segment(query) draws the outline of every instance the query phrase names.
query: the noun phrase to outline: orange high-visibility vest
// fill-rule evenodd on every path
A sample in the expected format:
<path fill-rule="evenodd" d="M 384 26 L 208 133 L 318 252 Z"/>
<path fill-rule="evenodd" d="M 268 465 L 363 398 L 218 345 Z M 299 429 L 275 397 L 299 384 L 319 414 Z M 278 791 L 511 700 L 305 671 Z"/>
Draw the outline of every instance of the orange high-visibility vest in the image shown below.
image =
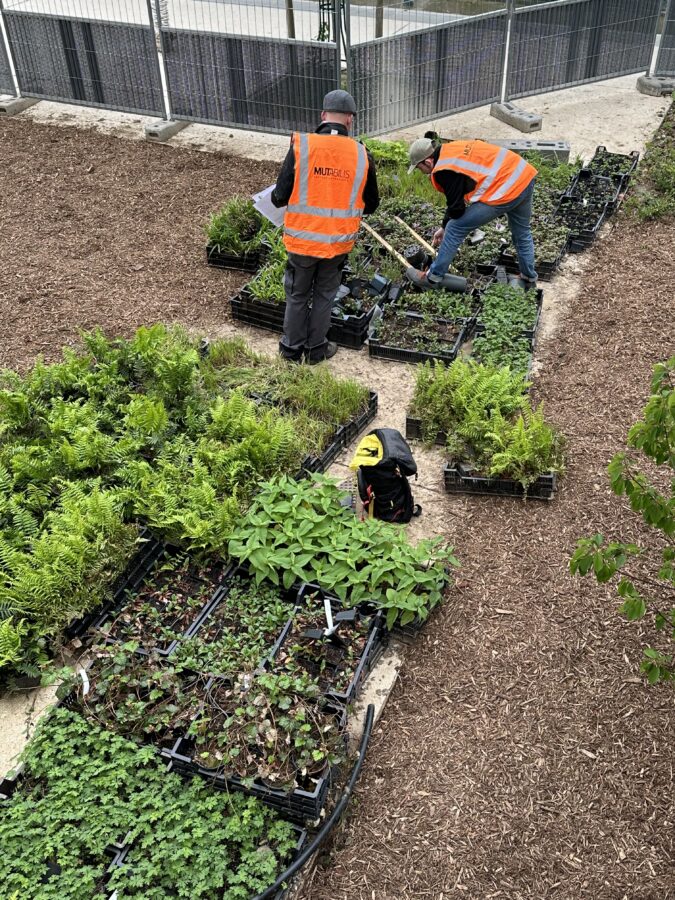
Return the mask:
<path fill-rule="evenodd" d="M 284 244 L 288 252 L 322 258 L 331 258 L 351 251 L 357 236 L 364 207 L 363 192 L 368 170 L 368 160 L 365 147 L 355 140 L 343 135 L 311 134 L 294 133 L 293 140 L 295 159 L 295 177 L 293 189 L 284 218 Z"/>
<path fill-rule="evenodd" d="M 468 204 L 480 201 L 489 205 L 499 205 L 507 203 L 519 196 L 537 174 L 537 170 L 529 163 L 513 151 L 478 140 L 471 141 L 452 141 L 441 146 L 439 158 L 431 174 L 431 180 L 437 190 L 444 192 L 434 177 L 439 171 L 450 170 L 467 175 L 477 183 L 475 189 L 466 194 L 464 198 Z"/>

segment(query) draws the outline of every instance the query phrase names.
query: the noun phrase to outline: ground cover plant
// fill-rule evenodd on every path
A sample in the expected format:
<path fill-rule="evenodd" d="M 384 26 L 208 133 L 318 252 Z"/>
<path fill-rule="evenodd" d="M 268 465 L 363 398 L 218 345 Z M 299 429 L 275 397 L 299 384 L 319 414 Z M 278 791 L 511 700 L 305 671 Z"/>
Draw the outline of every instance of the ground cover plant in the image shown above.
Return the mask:
<path fill-rule="evenodd" d="M 191 562 L 186 554 L 170 558 L 154 569 L 150 577 L 135 591 L 127 590 L 119 608 L 113 611 L 101 627 L 101 631 L 109 639 L 119 641 L 138 641 L 143 648 L 165 650 L 190 627 L 212 598 L 223 574 L 222 563 Z"/>
<path fill-rule="evenodd" d="M 142 748 L 109 731 L 91 725 L 74 712 L 59 708 L 43 723 L 24 753 L 25 773 L 11 798 L 0 803 L 0 827 L 3 837 L 0 872 L 3 896 L 34 900 L 90 900 L 117 890 L 119 898 L 211 898 L 215 896 L 237 900 L 255 895 L 274 882 L 285 867 L 297 840 L 297 831 L 252 798 L 216 792 L 199 779 L 186 783 L 178 775 L 166 773 L 166 766 L 151 748 Z M 133 846 L 125 865 L 115 869 L 104 892 L 103 885 L 110 858 L 105 848 L 124 839 Z"/>
<path fill-rule="evenodd" d="M 250 198 L 234 196 L 217 212 L 212 214 L 205 228 L 209 251 L 237 257 L 260 250 L 272 228 L 268 221 L 255 208 Z"/>
<path fill-rule="evenodd" d="M 633 181 L 634 186 L 633 195 L 630 199 L 628 205 L 642 220 L 656 219 L 675 214 L 675 107 L 671 104 L 658 130 L 647 146 L 646 152 L 638 167 L 637 179 Z"/>
<path fill-rule="evenodd" d="M 536 291 L 525 291 L 507 285 L 493 284 L 482 293 L 478 317 L 479 331 L 471 345 L 471 354 L 482 363 L 495 367 L 509 366 L 513 370 L 527 374 L 532 356 L 532 335 L 538 315 L 538 297 Z"/>
<path fill-rule="evenodd" d="M 651 386 L 651 395 L 640 420 L 628 431 L 627 450 L 615 455 L 607 469 L 614 494 L 626 497 L 633 512 L 638 513 L 653 532 L 649 539 L 638 543 L 618 539 L 608 540 L 602 533 L 580 539 L 570 563 L 572 574 L 592 575 L 601 583 L 614 581 L 619 596 L 622 600 L 620 611 L 630 621 L 644 620 L 648 615 L 657 645 L 645 647 L 641 669 L 651 684 L 675 678 L 675 667 L 671 648 L 675 631 L 675 388 L 675 355 L 666 362 L 655 365 Z"/>
<path fill-rule="evenodd" d="M 224 775 L 235 775 L 247 785 L 259 780 L 269 786 L 285 790 L 308 786 L 307 780 L 324 772 L 326 767 L 341 762 L 346 754 L 339 722 L 335 712 L 324 706 L 321 688 L 317 680 L 288 662 L 283 671 L 262 672 L 241 676 L 235 680 L 216 679 L 209 684 L 204 704 L 199 715 L 190 726 L 188 736 L 195 744 L 193 759 L 205 768 L 216 769 Z"/>
<path fill-rule="evenodd" d="M 231 557 L 249 566 L 257 581 L 266 579 L 289 588 L 296 580 L 320 585 L 350 607 L 367 600 L 385 611 L 388 628 L 398 621 L 404 626 L 416 619 L 425 620 L 441 599 L 449 580 L 448 567 L 458 564 L 450 548 L 439 539 L 421 542 L 416 546 L 409 544 L 402 529 L 374 520 L 361 521 L 339 503 L 346 495 L 333 480 L 321 475 L 296 483 L 283 476 L 265 484 L 247 514 L 243 516 L 228 545 L 228 552 Z"/>
<path fill-rule="evenodd" d="M 408 316 L 407 311 L 387 308 L 376 324 L 374 335 L 382 346 L 427 353 L 448 355 L 452 353 L 463 327 L 462 323 L 437 318 L 428 314 L 422 314 L 419 318 Z"/>
<path fill-rule="evenodd" d="M 260 665 L 266 655 L 274 645 L 295 608 L 295 600 L 275 586 L 256 583 L 247 578 L 238 576 L 228 584 L 226 593 L 194 635 L 182 641 L 172 658 L 172 662 L 189 670 L 204 673 L 211 676 L 234 678 L 241 672 L 251 672 Z"/>
<path fill-rule="evenodd" d="M 521 483 L 526 490 L 541 474 L 563 470 L 563 438 L 544 421 L 543 408 L 533 409 L 525 392 L 526 383 L 522 374 L 507 367 L 500 368 L 479 364 L 472 360 L 458 359 L 449 366 L 427 363 L 418 368 L 414 395 L 409 414 L 421 419 L 423 439 L 428 443 L 434 443 L 440 435 L 444 436 L 446 449 L 450 460 L 469 464 L 480 475 L 513 479 Z"/>
<path fill-rule="evenodd" d="M 284 670 L 287 666 L 300 668 L 316 679 L 322 691 L 345 694 L 353 680 L 367 644 L 374 621 L 372 616 L 365 616 L 353 609 L 351 617 L 346 618 L 339 602 L 329 599 L 335 630 L 334 634 L 326 635 L 327 623 L 323 592 L 315 589 L 304 593 L 301 605 L 294 614 L 291 628 L 273 661 L 274 671 Z M 336 621 L 336 616 L 343 617 Z"/>
<path fill-rule="evenodd" d="M 305 370 L 291 373 L 285 365 L 248 352 L 242 342 L 215 342 L 207 353 L 181 329 L 158 325 L 140 329 L 131 340 L 108 340 L 100 331 L 84 334 L 81 352 L 65 351 L 63 361 L 47 367 L 39 361 L 25 377 L 5 371 L 0 380 L 0 618 L 0 671 L 38 672 L 66 624 L 99 606 L 134 551 L 140 517 L 158 534 L 185 548 L 212 553 L 223 550 L 239 510 L 247 506 L 260 481 L 282 471 L 297 472 L 308 453 L 322 452 L 336 428 L 367 408 L 368 392 L 352 383 L 339 383 L 326 371 Z M 251 398 L 255 385 L 271 402 Z"/>
<path fill-rule="evenodd" d="M 407 290 L 399 299 L 396 305 L 401 310 L 411 310 L 426 315 L 448 319 L 467 318 L 474 312 L 475 298 L 471 293 L 461 293 L 437 290 L 422 291 L 418 292 Z"/>

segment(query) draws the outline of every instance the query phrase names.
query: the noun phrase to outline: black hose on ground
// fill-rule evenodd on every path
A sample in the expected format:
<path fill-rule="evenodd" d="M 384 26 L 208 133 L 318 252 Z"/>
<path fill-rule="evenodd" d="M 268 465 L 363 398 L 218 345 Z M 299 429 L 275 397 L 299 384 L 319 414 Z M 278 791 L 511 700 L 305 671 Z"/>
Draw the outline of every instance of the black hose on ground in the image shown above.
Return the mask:
<path fill-rule="evenodd" d="M 350 798 L 359 775 L 366 753 L 372 729 L 375 709 L 373 704 L 369 704 L 367 708 L 363 734 L 359 748 L 358 755 L 348 783 L 339 801 L 320 830 L 311 842 L 281 876 L 264 891 L 256 896 L 252 900 L 268 900 L 302 867 L 329 835 L 342 813 Z"/>

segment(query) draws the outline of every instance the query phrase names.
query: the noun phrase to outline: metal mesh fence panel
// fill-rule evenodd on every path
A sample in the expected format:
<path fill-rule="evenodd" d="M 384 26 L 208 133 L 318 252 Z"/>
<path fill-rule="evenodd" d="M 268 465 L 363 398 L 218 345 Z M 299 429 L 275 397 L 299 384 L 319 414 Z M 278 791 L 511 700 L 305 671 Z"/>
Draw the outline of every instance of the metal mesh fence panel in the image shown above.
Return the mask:
<path fill-rule="evenodd" d="M 325 0 L 208 0 L 197 3 L 180 0 L 164 0 L 161 11 L 161 35 L 173 118 L 273 131 L 314 130 L 319 121 L 323 95 L 339 85 L 339 62 L 335 7 Z"/>
<path fill-rule="evenodd" d="M 15 91 L 8 57 L 2 34 L 0 31 L 0 94 L 14 95 Z"/>
<path fill-rule="evenodd" d="M 507 79 L 507 95 L 513 98 L 645 70 L 651 59 L 654 32 L 660 7 L 660 0 L 565 0 L 516 10 L 513 20 Z"/>
<path fill-rule="evenodd" d="M 492 102 L 499 95 L 506 35 L 506 15 L 502 13 L 456 19 L 448 24 L 402 35 L 351 46 L 349 63 L 352 89 L 359 109 L 357 122 L 360 133 L 374 134 L 452 112 Z"/>
<path fill-rule="evenodd" d="M 668 76 L 675 76 L 675 2 L 670 2 L 666 12 L 654 73 L 655 75 Z"/>
<path fill-rule="evenodd" d="M 147 4 L 143 1 L 89 4 L 72 0 L 31 0 L 22 3 L 20 12 L 18 0 L 5 0 L 5 21 L 22 94 L 29 96 L 159 116 L 164 110 L 154 34 L 150 24 Z M 103 14 L 110 15 L 111 21 L 104 20 Z"/>
<path fill-rule="evenodd" d="M 335 46 L 234 37 L 185 31 L 164 30 L 164 43 L 170 99 L 174 118 L 286 132 L 294 130 L 313 131 L 319 122 L 323 96 L 336 86 L 336 50 Z"/>

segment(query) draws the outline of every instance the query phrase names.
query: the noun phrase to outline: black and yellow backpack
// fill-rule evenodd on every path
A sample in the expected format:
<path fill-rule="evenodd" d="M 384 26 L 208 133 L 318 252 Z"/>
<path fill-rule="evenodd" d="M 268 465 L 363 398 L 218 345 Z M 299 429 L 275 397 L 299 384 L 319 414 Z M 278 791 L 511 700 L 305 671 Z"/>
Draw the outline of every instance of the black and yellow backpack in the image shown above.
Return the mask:
<path fill-rule="evenodd" d="M 408 480 L 408 476 L 417 476 L 417 467 L 408 444 L 399 431 L 389 428 L 381 428 L 372 431 L 362 439 L 349 466 L 356 472 L 359 495 L 363 505 L 364 515 L 394 523 L 406 523 L 422 513 L 421 505 L 415 504 Z"/>

